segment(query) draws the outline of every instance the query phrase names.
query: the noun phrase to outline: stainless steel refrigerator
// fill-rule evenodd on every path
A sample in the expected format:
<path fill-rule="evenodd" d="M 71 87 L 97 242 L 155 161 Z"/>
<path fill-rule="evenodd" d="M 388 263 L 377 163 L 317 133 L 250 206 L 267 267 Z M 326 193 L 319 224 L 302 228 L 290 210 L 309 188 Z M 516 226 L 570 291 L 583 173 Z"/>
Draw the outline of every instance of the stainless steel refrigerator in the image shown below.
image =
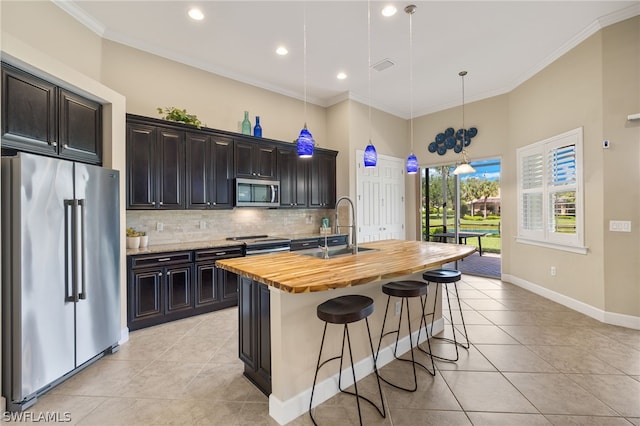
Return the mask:
<path fill-rule="evenodd" d="M 7 408 L 12 411 L 24 410 L 33 404 L 39 395 L 102 355 L 117 350 L 120 336 L 119 229 L 119 172 L 95 166 L 19 152 L 16 157 L 3 157 L 1 162 L 2 284 L 2 391 L 7 401 Z"/>

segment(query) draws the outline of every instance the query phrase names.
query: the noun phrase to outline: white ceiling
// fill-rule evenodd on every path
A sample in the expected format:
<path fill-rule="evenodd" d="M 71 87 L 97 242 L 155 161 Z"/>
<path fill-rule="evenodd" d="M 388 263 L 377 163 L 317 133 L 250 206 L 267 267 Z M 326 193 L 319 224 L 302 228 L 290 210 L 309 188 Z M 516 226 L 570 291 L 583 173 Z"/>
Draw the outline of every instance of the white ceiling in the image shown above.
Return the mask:
<path fill-rule="evenodd" d="M 103 37 L 224 76 L 300 99 L 304 98 L 304 24 L 306 18 L 307 53 L 306 58 L 307 101 L 326 107 L 349 97 L 404 118 L 421 115 L 459 105 L 462 97 L 459 70 L 469 71 L 465 81 L 465 101 L 470 102 L 510 91 L 560 56 L 603 27 L 640 14 L 640 1 L 416 1 L 417 9 L 413 17 L 413 55 L 410 55 L 409 16 L 403 9 L 410 1 L 370 2 L 371 65 L 387 57 L 396 65 L 383 71 L 371 71 L 371 98 L 368 83 L 368 1 L 211 1 L 195 0 L 173 1 L 113 1 L 53 0 L 56 4 Z M 205 13 L 205 20 L 196 23 L 186 15 L 190 6 L 197 6 Z M 392 18 L 381 17 L 380 8 L 390 2 L 399 9 Z M 290 52 L 285 58 L 275 55 L 275 48 L 285 44 Z M 413 63 L 413 108 L 410 93 L 410 59 Z M 347 72 L 348 79 L 340 81 L 335 78 L 339 71 Z"/>

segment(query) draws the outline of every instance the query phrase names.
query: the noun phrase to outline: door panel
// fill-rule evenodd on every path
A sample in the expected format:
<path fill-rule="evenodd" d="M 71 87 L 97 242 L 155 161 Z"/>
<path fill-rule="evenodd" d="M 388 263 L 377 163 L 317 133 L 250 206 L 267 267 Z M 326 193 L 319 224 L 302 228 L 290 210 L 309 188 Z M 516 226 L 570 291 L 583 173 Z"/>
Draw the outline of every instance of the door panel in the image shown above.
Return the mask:
<path fill-rule="evenodd" d="M 120 242 L 119 233 L 120 227 L 119 204 L 119 172 L 85 164 L 75 163 L 75 183 L 76 199 L 83 200 L 84 206 L 78 209 L 84 223 L 84 247 L 80 247 L 81 262 L 84 268 L 84 287 L 79 289 L 81 295 L 76 307 L 76 333 L 77 365 L 80 365 L 118 342 L 120 338 Z"/>
<path fill-rule="evenodd" d="M 191 287 L 191 267 L 172 268 L 167 271 L 166 277 L 167 289 L 167 313 L 183 310 L 190 309 L 192 304 L 191 299 L 192 292 Z"/>
<path fill-rule="evenodd" d="M 12 298 L 13 344 L 13 400 L 19 401 L 72 370 L 74 366 L 74 303 L 66 298 L 71 292 L 66 277 L 71 267 L 71 254 L 65 242 L 70 232 L 70 211 L 64 207 L 64 201 L 73 199 L 73 163 L 66 161 L 26 154 L 20 154 L 19 160 L 12 161 L 14 191 L 12 195 L 12 213 L 15 228 L 21 230 L 16 237 L 20 245 L 14 250 L 13 267 L 15 277 Z"/>

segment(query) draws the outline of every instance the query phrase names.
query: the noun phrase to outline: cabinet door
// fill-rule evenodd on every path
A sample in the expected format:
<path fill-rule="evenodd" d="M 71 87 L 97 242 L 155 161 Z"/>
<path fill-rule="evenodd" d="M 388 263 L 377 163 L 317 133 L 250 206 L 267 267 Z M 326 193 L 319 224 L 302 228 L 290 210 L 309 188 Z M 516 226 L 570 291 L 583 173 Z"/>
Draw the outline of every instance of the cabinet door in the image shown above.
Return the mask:
<path fill-rule="evenodd" d="M 224 301 L 237 303 L 238 295 L 238 276 L 228 271 L 222 269 L 218 269 L 218 282 L 221 289 L 222 296 L 222 300 Z"/>
<path fill-rule="evenodd" d="M 213 263 L 208 264 L 200 264 L 196 265 L 195 294 L 195 308 L 214 304 L 220 300 L 220 295 L 218 289 L 218 270 Z"/>
<path fill-rule="evenodd" d="M 255 177 L 255 173 L 253 163 L 253 154 L 254 144 L 242 141 L 235 141 L 234 145 L 235 177 L 248 178 Z"/>
<path fill-rule="evenodd" d="M 167 268 L 166 272 L 167 300 L 167 314 L 192 309 L 191 269 L 192 270 L 191 266 L 183 266 L 181 267 L 175 267 Z"/>
<path fill-rule="evenodd" d="M 56 86 L 50 83 L 15 68 L 2 63 L 2 144 L 4 148 L 10 148 L 49 155 L 56 155 L 58 151 L 56 108 Z"/>
<path fill-rule="evenodd" d="M 270 294 L 269 289 L 266 285 L 255 282 L 254 284 L 258 287 L 257 294 L 257 303 L 259 307 L 258 323 L 257 327 L 258 331 L 258 340 L 257 344 L 258 350 L 257 359 L 258 363 L 256 367 L 258 374 L 263 378 L 265 387 L 269 386 L 268 393 L 270 393 L 271 375 L 271 351 L 270 328 Z"/>
<path fill-rule="evenodd" d="M 330 208 L 334 208 L 336 199 L 336 156 L 330 153 L 321 153 L 315 152 L 312 158 L 309 174 L 309 207 Z"/>
<path fill-rule="evenodd" d="M 277 150 L 274 144 L 263 142 L 255 142 L 243 140 L 235 142 L 234 146 L 235 154 L 235 177 L 254 178 L 275 179 L 277 175 L 276 164 L 277 166 Z"/>
<path fill-rule="evenodd" d="M 252 280 L 242 277 L 238 277 L 239 285 L 239 299 L 238 303 L 239 315 L 239 358 L 246 364 L 245 371 L 248 368 L 252 370 L 256 370 L 256 336 L 257 330 L 255 318 L 256 313 L 255 294 L 256 287 L 254 285 Z"/>
<path fill-rule="evenodd" d="M 212 193 L 211 200 L 213 208 L 233 208 L 233 157 L 234 153 L 233 140 L 228 138 L 213 136 L 211 143 L 213 172 L 212 170 L 213 181 L 211 185 Z"/>
<path fill-rule="evenodd" d="M 130 275 L 129 283 L 128 312 L 128 325 L 130 329 L 135 329 L 149 325 L 155 320 L 160 323 L 164 313 L 163 306 L 164 290 L 162 285 L 163 279 L 163 273 L 162 268 L 133 271 Z"/>
<path fill-rule="evenodd" d="M 278 148 L 278 155 L 277 160 L 280 186 L 281 202 L 281 206 L 286 207 L 307 207 L 307 191 L 306 174 L 308 159 L 298 157 L 296 149 Z"/>
<path fill-rule="evenodd" d="M 184 146 L 183 140 L 184 136 L 184 132 L 166 128 L 158 127 L 158 134 L 157 157 L 158 164 L 157 195 L 157 207 L 161 209 L 181 209 L 185 207 L 184 184 L 185 177 Z"/>
<path fill-rule="evenodd" d="M 255 161 L 255 169 L 258 177 L 269 179 L 276 179 L 277 175 L 277 171 L 276 167 L 277 163 L 277 150 L 274 145 L 258 144 L 257 145 L 254 151 Z"/>
<path fill-rule="evenodd" d="M 127 166 L 127 208 L 138 209 L 152 209 L 156 207 L 156 188 L 157 170 L 155 160 L 155 152 L 157 132 L 155 127 L 136 123 L 127 123 L 127 140 L 126 142 L 127 154 L 126 162 Z"/>
<path fill-rule="evenodd" d="M 211 150 L 210 146 L 211 142 L 209 136 L 202 134 L 186 133 L 186 200 L 188 209 L 206 209 L 211 203 L 210 197 L 211 189 L 211 185 L 213 185 Z"/>
<path fill-rule="evenodd" d="M 59 152 L 62 157 L 100 165 L 102 150 L 102 108 L 100 104 L 63 89 L 59 89 Z"/>

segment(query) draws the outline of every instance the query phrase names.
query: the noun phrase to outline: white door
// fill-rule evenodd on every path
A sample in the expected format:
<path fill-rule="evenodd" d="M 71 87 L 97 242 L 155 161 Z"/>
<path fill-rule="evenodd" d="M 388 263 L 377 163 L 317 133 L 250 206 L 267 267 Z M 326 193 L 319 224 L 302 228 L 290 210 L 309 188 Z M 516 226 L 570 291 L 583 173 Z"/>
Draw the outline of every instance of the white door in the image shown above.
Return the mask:
<path fill-rule="evenodd" d="M 358 223 L 358 242 L 376 241 L 383 239 L 405 239 L 404 163 L 402 159 L 380 155 L 378 155 L 378 165 L 373 168 L 364 168 L 363 163 L 363 151 L 356 151 L 356 167 L 357 173 L 356 192 Z"/>

